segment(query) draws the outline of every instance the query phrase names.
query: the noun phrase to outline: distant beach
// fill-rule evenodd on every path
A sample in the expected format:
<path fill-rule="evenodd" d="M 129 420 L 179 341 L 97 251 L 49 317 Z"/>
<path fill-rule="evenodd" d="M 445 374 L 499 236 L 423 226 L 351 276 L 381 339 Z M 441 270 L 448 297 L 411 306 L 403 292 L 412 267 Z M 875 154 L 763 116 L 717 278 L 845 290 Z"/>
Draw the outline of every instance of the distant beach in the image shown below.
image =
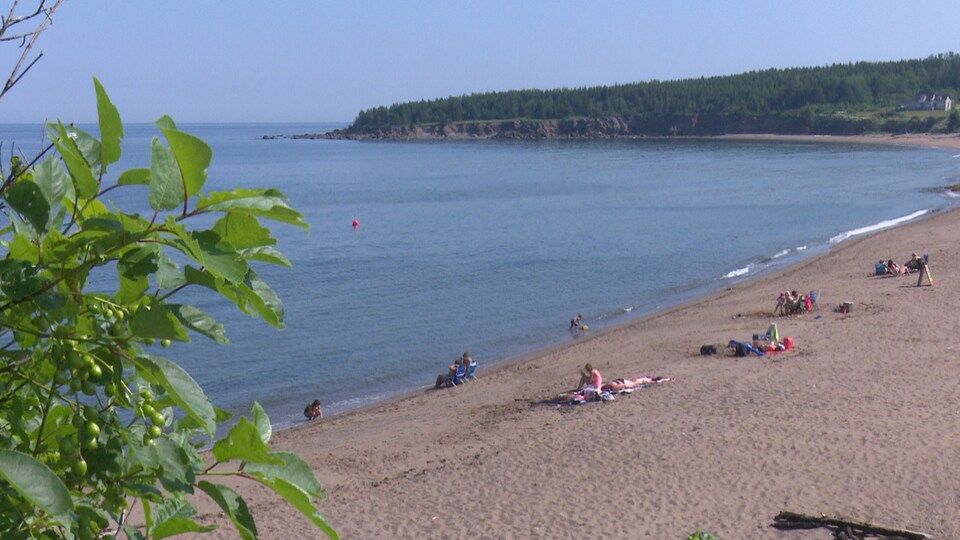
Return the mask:
<path fill-rule="evenodd" d="M 479 380 L 453 389 L 422 391 L 275 434 L 277 448 L 299 452 L 313 465 L 329 496 L 319 507 L 344 538 L 554 538 L 597 534 L 611 538 L 682 538 L 700 528 L 725 539 L 828 539 L 828 529 L 780 531 L 770 526 L 779 511 L 834 516 L 925 532 L 937 538 L 960 538 L 960 481 L 950 472 L 960 469 L 960 392 L 960 366 L 955 365 L 958 300 L 954 293 L 960 280 L 960 212 L 950 211 L 846 242 L 823 255 L 676 307 L 480 372 Z M 606 377 L 671 376 L 674 381 L 617 397 L 614 401 L 571 406 L 544 404 L 577 383 L 579 367 L 592 362 Z M 315 533 L 301 516 L 263 491 L 245 489 L 262 538 L 314 537 Z M 796 342 L 796 350 L 766 357 L 699 356 L 700 345 L 748 338 L 773 322 Z M 906 260 L 912 252 L 928 253 L 935 285 L 917 286 L 917 276 L 875 277 L 872 268 L 877 259 Z M 773 317 L 776 295 L 787 288 L 821 293 L 815 311 L 796 317 Z M 236 536 L 227 522 L 214 537 Z M 956 144 L 956 138 L 935 138 L 936 146 Z M 850 314 L 834 311 L 844 301 L 853 305 Z M 206 519 L 224 522 L 208 504 Z M 932 139 L 909 137 L 912 145 Z"/>
<path fill-rule="evenodd" d="M 960 150 L 960 134 L 946 134 L 918 133 L 893 135 L 885 134 L 874 134 L 851 136 L 812 135 L 772 135 L 762 134 L 728 135 L 719 138 L 725 139 L 752 140 L 784 140 L 818 142 L 860 143 L 869 144 L 888 144 Z"/>

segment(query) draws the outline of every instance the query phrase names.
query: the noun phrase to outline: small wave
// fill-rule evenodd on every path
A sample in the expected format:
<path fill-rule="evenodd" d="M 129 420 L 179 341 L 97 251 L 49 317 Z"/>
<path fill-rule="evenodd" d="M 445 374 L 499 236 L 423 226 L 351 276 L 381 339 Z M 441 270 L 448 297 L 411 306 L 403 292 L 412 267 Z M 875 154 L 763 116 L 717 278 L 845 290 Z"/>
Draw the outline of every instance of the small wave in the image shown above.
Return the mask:
<path fill-rule="evenodd" d="M 829 239 L 829 244 L 835 244 L 856 236 L 892 227 L 911 220 L 915 219 L 928 213 L 929 210 L 924 209 L 905 216 L 880 222 L 876 224 L 841 233 Z"/>
<path fill-rule="evenodd" d="M 745 275 L 751 270 L 749 265 L 743 268 L 734 270 L 724 275 L 724 278 L 733 278 Z"/>
<path fill-rule="evenodd" d="M 775 254 L 771 259 L 776 259 L 780 258 L 789 254 L 791 250 L 789 249 L 785 249 Z"/>
<path fill-rule="evenodd" d="M 799 246 L 794 249 L 797 251 L 803 251 L 807 249 L 809 247 L 805 245 L 802 246 Z"/>

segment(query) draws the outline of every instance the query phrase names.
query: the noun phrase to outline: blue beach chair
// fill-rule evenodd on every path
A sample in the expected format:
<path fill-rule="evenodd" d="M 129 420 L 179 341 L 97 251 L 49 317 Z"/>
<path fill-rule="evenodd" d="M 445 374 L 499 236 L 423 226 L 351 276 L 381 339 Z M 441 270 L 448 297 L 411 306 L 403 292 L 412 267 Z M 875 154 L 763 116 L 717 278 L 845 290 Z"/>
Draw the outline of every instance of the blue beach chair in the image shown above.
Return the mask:
<path fill-rule="evenodd" d="M 453 376 L 446 380 L 444 384 L 445 387 L 457 386 L 465 382 L 466 366 L 461 363 L 457 365 L 457 368 Z"/>
<path fill-rule="evenodd" d="M 466 372 L 463 378 L 463 382 L 469 382 L 476 379 L 477 362 L 471 361 L 468 367 L 467 366 Z"/>

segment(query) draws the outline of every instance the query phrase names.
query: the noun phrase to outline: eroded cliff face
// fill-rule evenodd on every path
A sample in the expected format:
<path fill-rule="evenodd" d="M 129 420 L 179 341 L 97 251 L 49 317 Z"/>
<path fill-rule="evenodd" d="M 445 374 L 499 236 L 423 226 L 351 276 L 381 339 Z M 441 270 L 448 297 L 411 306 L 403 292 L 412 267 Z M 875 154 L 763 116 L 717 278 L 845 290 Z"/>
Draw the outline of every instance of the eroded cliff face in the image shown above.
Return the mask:
<path fill-rule="evenodd" d="M 398 126 L 357 130 L 349 128 L 323 134 L 304 134 L 283 137 L 305 139 L 400 140 L 477 140 L 484 139 L 517 140 L 609 139 L 686 136 L 713 136 L 741 133 L 766 134 L 812 134 L 813 130 L 794 119 L 773 115 L 734 115 L 696 115 L 674 116 L 602 117 L 558 120 L 518 120 Z M 865 126 L 853 123 L 844 123 L 818 130 L 817 134 L 852 135 L 862 133 Z"/>
<path fill-rule="evenodd" d="M 567 120 L 514 120 L 508 121 L 472 122 L 425 125 L 399 126 L 358 131 L 341 130 L 321 135 L 295 135 L 294 138 L 325 138 L 367 140 L 433 140 L 437 139 L 454 140 L 477 139 L 578 139 L 617 138 L 641 135 L 631 133 L 629 121 L 616 117 Z"/>

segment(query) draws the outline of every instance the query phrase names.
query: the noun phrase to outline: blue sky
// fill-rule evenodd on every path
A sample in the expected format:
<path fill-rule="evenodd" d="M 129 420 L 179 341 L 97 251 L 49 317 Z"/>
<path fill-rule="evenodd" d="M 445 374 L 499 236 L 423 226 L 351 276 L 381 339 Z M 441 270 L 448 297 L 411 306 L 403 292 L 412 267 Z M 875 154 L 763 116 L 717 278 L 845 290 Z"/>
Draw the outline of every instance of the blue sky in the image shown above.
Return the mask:
<path fill-rule="evenodd" d="M 960 18 L 960 2 L 874 0 L 775 2 L 769 0 L 635 1 L 340 1 L 144 1 L 67 0 L 36 47 L 45 55 L 0 105 L 0 123 L 32 123 L 59 118 L 67 122 L 91 122 L 96 116 L 92 76 L 99 77 L 126 122 L 150 122 L 167 113 L 179 122 L 295 122 L 352 121 L 361 109 L 406 101 L 510 89 L 576 87 L 730 74 L 753 70 L 914 58 L 960 50 L 955 24 Z M 0 43 L 0 64 L 4 80 L 13 64 L 13 46 Z"/>

